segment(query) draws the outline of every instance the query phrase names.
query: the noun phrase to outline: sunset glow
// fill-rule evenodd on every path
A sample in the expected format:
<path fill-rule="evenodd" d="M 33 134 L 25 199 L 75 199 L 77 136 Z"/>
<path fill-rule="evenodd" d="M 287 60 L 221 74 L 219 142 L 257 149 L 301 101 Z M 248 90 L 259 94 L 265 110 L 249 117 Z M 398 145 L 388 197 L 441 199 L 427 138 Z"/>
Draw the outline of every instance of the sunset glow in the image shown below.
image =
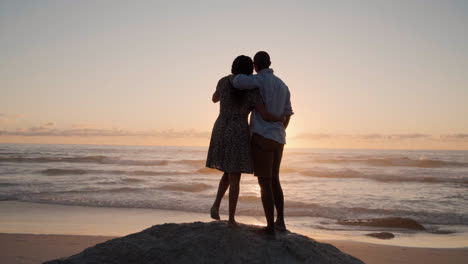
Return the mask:
<path fill-rule="evenodd" d="M 211 96 L 219 79 L 229 74 L 232 60 L 241 53 L 252 57 L 259 49 L 270 52 L 274 71 L 290 87 L 294 112 L 288 132 L 288 147 L 339 148 L 468 149 L 468 78 L 468 36 L 466 32 L 468 5 L 463 1 L 396 1 L 361 1 L 359 5 L 353 1 L 330 2 L 300 1 L 284 2 L 238 1 L 234 4 L 215 1 L 190 2 L 185 4 L 153 1 L 131 4 L 127 1 L 30 1 L 1 1 L 0 6 L 0 27 L 2 31 L 0 73 L 0 143 L 38 143 L 207 146 L 213 124 L 218 114 L 219 105 L 211 102 Z"/>

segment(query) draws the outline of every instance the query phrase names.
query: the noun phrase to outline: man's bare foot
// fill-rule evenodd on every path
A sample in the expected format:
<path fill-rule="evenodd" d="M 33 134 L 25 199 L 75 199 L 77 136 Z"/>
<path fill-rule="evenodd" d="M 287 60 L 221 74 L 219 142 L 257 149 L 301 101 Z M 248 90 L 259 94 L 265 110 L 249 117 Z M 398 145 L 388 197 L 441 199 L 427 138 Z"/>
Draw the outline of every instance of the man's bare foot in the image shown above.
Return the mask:
<path fill-rule="evenodd" d="M 215 219 L 216 220 L 220 220 L 219 212 L 219 208 L 217 208 L 213 206 L 212 208 L 211 206 L 210 214 L 211 218 Z"/>
<path fill-rule="evenodd" d="M 237 228 L 238 226 L 237 222 L 234 220 L 229 220 L 228 222 L 228 226 L 233 228 Z"/>
<path fill-rule="evenodd" d="M 260 235 L 270 237 L 275 237 L 275 229 L 274 227 L 270 227 L 266 226 L 268 227 L 263 227 L 257 230 L 256 232 Z"/>
<path fill-rule="evenodd" d="M 280 232 L 285 232 L 287 231 L 284 221 L 278 221 L 278 219 L 275 223 L 275 229 Z"/>

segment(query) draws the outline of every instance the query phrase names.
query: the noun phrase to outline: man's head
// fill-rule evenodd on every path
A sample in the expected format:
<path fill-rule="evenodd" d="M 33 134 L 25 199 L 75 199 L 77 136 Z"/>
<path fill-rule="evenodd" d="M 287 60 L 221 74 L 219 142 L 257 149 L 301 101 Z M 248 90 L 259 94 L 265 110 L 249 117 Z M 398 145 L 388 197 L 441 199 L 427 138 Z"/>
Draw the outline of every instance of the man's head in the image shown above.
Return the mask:
<path fill-rule="evenodd" d="M 269 68 L 271 64 L 270 57 L 268 53 L 264 51 L 260 51 L 256 53 L 254 57 L 254 64 L 255 70 L 257 73 L 262 70 L 265 69 Z"/>

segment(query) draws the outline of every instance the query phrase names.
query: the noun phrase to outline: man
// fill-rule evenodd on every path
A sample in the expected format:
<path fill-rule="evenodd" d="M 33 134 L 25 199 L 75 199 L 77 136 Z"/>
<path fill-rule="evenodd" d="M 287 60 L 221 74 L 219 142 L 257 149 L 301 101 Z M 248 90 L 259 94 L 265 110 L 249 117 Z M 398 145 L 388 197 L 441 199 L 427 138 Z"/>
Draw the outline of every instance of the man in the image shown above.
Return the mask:
<path fill-rule="evenodd" d="M 269 68 L 271 64 L 270 57 L 266 51 L 258 51 L 254 57 L 254 67 L 257 74 L 249 76 L 240 74 L 235 76 L 233 80 L 233 86 L 238 89 L 250 89 L 259 88 L 265 106 L 268 112 L 276 116 L 285 116 L 283 122 L 265 122 L 257 111 L 253 110 L 250 121 L 252 133 L 252 148 L 254 163 L 254 175 L 258 177 L 258 181 L 261 189 L 261 197 L 267 222 L 267 226 L 263 231 L 269 234 L 275 234 L 275 226 L 280 231 L 286 231 L 284 219 L 284 202 L 283 193 L 279 178 L 279 172 L 285 140 L 286 134 L 285 130 L 289 123 L 290 117 L 293 113 L 291 106 L 289 89 L 280 78 L 276 77 L 273 73 L 273 69 Z M 274 220 L 274 210 L 275 206 L 277 213 L 277 220 L 275 224 Z"/>

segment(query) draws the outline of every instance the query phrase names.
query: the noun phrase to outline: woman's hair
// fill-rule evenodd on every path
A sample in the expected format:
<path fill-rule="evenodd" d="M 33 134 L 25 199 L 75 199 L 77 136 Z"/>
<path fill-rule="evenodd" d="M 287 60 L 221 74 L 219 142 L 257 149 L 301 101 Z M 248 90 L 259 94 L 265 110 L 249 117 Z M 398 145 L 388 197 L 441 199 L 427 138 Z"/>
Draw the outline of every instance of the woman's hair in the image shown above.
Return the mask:
<path fill-rule="evenodd" d="M 231 70 L 231 73 L 235 75 L 239 74 L 243 74 L 250 75 L 253 73 L 253 62 L 251 58 L 247 56 L 243 55 L 241 55 L 234 59 Z"/>
<path fill-rule="evenodd" d="M 251 58 L 247 56 L 243 55 L 239 55 L 241 56 L 236 57 L 232 64 L 231 73 L 235 75 L 239 74 L 243 74 L 250 75 L 253 73 L 253 62 Z M 246 91 L 240 90 L 233 87 L 231 89 L 232 93 L 232 97 L 235 104 L 237 105 L 241 105 L 245 103 L 246 97 L 246 93 L 249 91 Z"/>

